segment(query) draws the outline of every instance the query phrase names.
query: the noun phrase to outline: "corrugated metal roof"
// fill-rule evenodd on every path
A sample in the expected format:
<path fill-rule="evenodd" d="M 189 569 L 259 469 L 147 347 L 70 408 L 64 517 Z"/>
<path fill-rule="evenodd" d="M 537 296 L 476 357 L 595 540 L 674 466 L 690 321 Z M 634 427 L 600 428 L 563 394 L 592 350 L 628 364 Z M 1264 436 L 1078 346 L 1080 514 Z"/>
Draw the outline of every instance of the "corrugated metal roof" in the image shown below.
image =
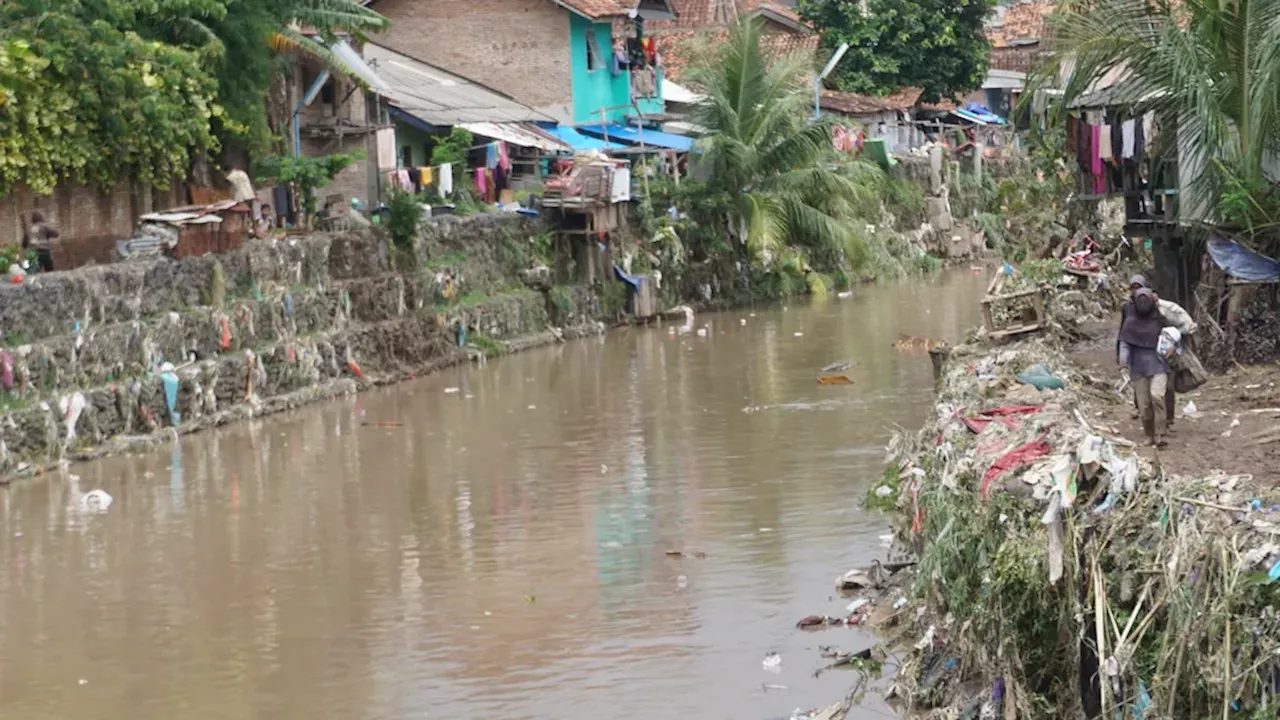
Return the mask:
<path fill-rule="evenodd" d="M 502 123 L 550 119 L 545 115 L 494 90 L 374 43 L 367 43 L 364 49 L 365 58 L 373 63 L 379 76 L 390 86 L 390 99 L 402 110 L 425 122 L 441 126 L 452 126 L 466 123 L 487 122 Z"/>

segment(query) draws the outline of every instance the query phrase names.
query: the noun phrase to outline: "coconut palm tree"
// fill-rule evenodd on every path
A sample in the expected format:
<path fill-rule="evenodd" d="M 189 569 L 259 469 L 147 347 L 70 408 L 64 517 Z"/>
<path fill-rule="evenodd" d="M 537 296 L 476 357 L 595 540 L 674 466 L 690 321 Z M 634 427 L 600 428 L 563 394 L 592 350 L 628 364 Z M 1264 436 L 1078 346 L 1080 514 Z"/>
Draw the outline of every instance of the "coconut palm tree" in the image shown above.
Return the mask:
<path fill-rule="evenodd" d="M 811 99 L 808 81 L 812 74 L 812 58 L 797 56 L 767 57 L 761 50 L 759 22 L 745 21 L 733 27 L 715 62 L 693 70 L 693 81 L 707 97 L 695 110 L 695 121 L 706 130 L 700 148 L 710 190 L 730 199 L 724 219 L 731 235 L 743 243 L 755 259 L 768 267 L 787 247 L 842 253 L 847 257 L 862 252 L 847 223 L 856 187 L 823 159 L 832 147 L 829 125 L 807 122 Z"/>
<path fill-rule="evenodd" d="M 1207 209 L 1213 219 L 1221 198 L 1247 196 L 1244 202 L 1261 210 L 1259 195 L 1270 184 L 1263 165 L 1280 147 L 1280 0 L 1066 0 L 1054 18 L 1055 48 L 1039 80 L 1065 78 L 1063 101 L 1066 106 L 1107 84 L 1111 103 L 1155 110 L 1165 127 L 1175 128 L 1184 187 L 1190 181 L 1190 194 L 1182 203 Z M 1199 177 L 1191 177 L 1197 168 L 1204 168 Z"/>

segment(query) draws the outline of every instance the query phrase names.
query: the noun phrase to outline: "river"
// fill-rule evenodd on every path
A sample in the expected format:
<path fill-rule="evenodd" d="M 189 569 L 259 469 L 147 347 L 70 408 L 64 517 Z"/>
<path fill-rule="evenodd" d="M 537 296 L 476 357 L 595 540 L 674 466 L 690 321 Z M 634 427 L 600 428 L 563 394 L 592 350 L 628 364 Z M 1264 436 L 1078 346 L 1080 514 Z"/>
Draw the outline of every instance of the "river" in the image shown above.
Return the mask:
<path fill-rule="evenodd" d="M 880 556 L 887 521 L 858 509 L 864 490 L 879 474 L 892 425 L 918 426 L 932 398 L 928 355 L 894 350 L 900 332 L 958 341 L 978 320 L 984 277 L 964 269 L 921 281 L 858 288 L 854 296 L 697 317 L 708 334 L 670 334 L 670 327 L 633 329 L 459 368 L 353 397 L 191 436 L 160 452 L 73 465 L 63 473 L 0 490 L 0 717 L 155 720 L 483 718 L 523 719 L 772 718 L 842 698 L 853 676 L 836 670 L 814 678 L 820 643 L 855 651 L 875 641 L 864 629 L 795 630 L 799 617 L 843 610 L 832 584 L 840 572 Z M 853 362 L 851 386 L 817 386 L 817 370 L 840 359 Z M 97 487 L 115 497 L 106 513 L 85 513 L 76 499 Z M 761 667 L 769 651 L 783 658 L 777 675 Z M 871 701 L 851 717 L 889 716 Z M 668 558 L 667 550 L 704 551 L 706 558 Z"/>

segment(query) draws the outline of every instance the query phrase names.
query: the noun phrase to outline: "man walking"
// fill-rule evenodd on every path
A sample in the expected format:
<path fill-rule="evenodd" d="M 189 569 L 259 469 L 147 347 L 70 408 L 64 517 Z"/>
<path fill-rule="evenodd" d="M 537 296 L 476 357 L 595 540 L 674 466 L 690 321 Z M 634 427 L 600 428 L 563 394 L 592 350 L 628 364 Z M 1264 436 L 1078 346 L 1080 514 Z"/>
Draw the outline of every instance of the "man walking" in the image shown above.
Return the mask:
<path fill-rule="evenodd" d="M 1160 334 L 1166 323 L 1158 311 L 1156 296 L 1150 289 L 1142 287 L 1134 291 L 1133 298 L 1122 313 L 1122 323 L 1118 336 L 1118 359 L 1120 364 L 1128 368 L 1137 398 L 1144 430 L 1149 444 L 1156 447 L 1164 447 L 1167 422 L 1167 392 L 1169 385 L 1169 368 L 1157 350 Z"/>

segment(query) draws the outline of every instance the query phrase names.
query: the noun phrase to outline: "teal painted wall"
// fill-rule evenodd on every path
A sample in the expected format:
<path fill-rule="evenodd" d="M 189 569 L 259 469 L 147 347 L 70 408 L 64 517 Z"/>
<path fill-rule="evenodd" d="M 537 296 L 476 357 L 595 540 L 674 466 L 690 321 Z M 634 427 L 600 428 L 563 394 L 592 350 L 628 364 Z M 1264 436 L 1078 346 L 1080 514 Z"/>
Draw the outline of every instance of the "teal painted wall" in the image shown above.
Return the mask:
<path fill-rule="evenodd" d="M 610 70 L 612 51 L 612 29 L 609 23 L 594 23 L 571 12 L 570 17 L 570 53 L 573 99 L 573 119 L 575 124 L 600 123 L 602 108 L 619 108 L 606 112 L 606 119 L 615 122 L 624 122 L 635 113 L 630 107 L 630 72 L 624 71 L 615 77 Z M 587 67 L 587 33 L 594 33 L 601 57 L 597 67 L 589 71 Z M 641 101 L 640 108 L 642 113 L 659 113 L 663 111 L 661 96 L 661 78 L 659 77 L 659 98 Z"/>
<path fill-rule="evenodd" d="M 427 145 L 432 136 L 416 128 L 404 123 L 397 122 L 395 126 L 397 153 L 397 166 L 402 165 L 401 160 L 404 156 L 404 148 L 409 147 L 412 153 L 412 161 L 408 167 L 421 167 L 429 164 L 429 159 L 426 152 Z"/>

